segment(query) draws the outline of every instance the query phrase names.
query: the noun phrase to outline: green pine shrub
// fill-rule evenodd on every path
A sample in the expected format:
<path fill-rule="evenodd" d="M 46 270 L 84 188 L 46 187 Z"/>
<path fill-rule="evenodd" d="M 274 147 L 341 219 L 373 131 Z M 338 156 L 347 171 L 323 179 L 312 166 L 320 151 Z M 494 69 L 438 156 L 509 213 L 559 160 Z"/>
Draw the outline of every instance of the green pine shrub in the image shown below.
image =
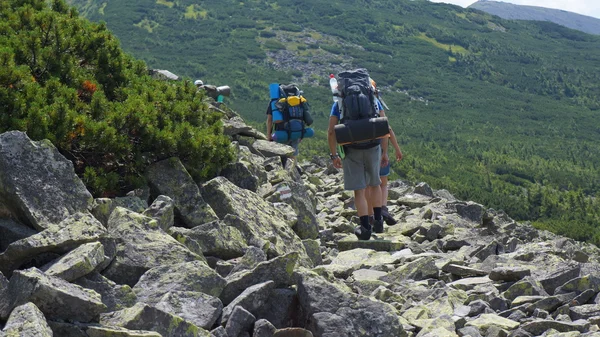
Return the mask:
<path fill-rule="evenodd" d="M 150 77 L 145 64 L 123 53 L 116 38 L 109 32 L 104 24 L 94 24 L 79 18 L 77 12 L 64 4 L 63 0 L 53 0 L 50 5 L 45 0 L 8 0 L 0 4 L 0 96 L 0 132 L 15 130 L 25 131 L 33 140 L 48 139 L 68 158 L 73 162 L 77 173 L 96 196 L 114 196 L 144 184 L 144 171 L 149 164 L 174 156 L 179 157 L 197 181 L 212 177 L 233 158 L 229 139 L 223 135 L 220 114 L 210 111 L 203 101 L 204 95 L 187 81 L 174 83 L 156 80 Z"/>

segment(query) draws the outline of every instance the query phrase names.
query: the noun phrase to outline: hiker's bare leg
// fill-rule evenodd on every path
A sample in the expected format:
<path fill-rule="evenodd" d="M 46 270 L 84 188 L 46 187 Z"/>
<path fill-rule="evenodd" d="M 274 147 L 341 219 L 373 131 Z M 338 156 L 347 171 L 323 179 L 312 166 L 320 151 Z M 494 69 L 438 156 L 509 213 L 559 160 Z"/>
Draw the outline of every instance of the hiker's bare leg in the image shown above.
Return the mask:
<path fill-rule="evenodd" d="M 367 192 L 365 188 L 361 190 L 355 190 L 354 192 L 355 206 L 357 210 L 358 214 L 359 217 L 368 215 L 369 211 L 368 210 Z"/>
<path fill-rule="evenodd" d="M 380 185 L 375 185 L 377 186 L 368 186 L 367 188 L 369 192 L 368 193 L 370 197 L 370 202 L 369 209 L 373 210 L 374 207 L 381 207 L 382 205 L 382 199 L 381 201 L 382 194 L 381 190 Z"/>
<path fill-rule="evenodd" d="M 380 187 L 381 189 L 381 195 L 382 199 L 381 202 L 382 206 L 386 206 L 387 205 L 388 195 L 388 177 L 386 176 L 382 176 L 380 177 L 381 181 Z"/>
<path fill-rule="evenodd" d="M 366 190 L 366 196 L 368 207 L 368 214 L 369 216 L 373 216 L 374 214 L 374 210 L 372 209 L 376 206 L 373 203 L 372 196 L 371 194 L 372 190 L 368 188 Z"/>

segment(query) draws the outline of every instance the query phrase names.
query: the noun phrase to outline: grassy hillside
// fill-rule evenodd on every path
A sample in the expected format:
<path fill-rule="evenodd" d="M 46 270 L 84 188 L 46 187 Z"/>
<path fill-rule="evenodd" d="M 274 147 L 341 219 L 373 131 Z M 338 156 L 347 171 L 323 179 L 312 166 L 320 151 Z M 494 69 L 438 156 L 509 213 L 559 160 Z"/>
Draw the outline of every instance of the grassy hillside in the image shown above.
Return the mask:
<path fill-rule="evenodd" d="M 599 220 L 597 202 L 593 198 L 600 190 L 600 179 L 597 173 L 600 162 L 600 124 L 597 116 L 600 110 L 600 60 L 599 37 L 568 29 L 552 23 L 507 21 L 479 11 L 425 1 L 394 0 L 308 1 L 243 1 L 141 0 L 134 3 L 93 0 L 72 0 L 83 15 L 95 21 L 103 21 L 120 39 L 124 49 L 156 68 L 167 69 L 191 79 L 200 78 L 209 83 L 231 85 L 234 94 L 225 102 L 256 123 L 263 123 L 269 83 L 297 81 L 301 84 L 317 116 L 317 137 L 302 143 L 301 148 L 305 156 L 326 153 L 324 131 L 331 100 L 327 86 L 328 75 L 347 68 L 366 67 L 378 83 L 390 108 L 389 115 L 405 153 L 405 160 L 393 166 L 395 174 L 404 178 L 426 181 L 436 188 L 446 188 L 462 198 L 475 200 L 506 211 L 515 219 L 536 221 L 545 226 L 581 239 L 593 239 Z M 575 233 L 573 221 L 577 221 L 582 231 Z"/>
<path fill-rule="evenodd" d="M 592 34 L 600 35 L 600 19 L 588 16 L 562 10 L 533 6 L 529 6 L 517 5 L 498 1 L 480 0 L 469 6 L 469 8 L 481 10 L 490 14 L 499 16 L 505 19 L 522 20 L 548 21 L 573 29 Z"/>
<path fill-rule="evenodd" d="M 75 170 L 95 196 L 115 196 L 144 185 L 144 172 L 149 164 L 175 156 L 179 157 L 194 177 L 199 180 L 214 177 L 233 157 L 229 138 L 222 133 L 221 115 L 209 110 L 203 102 L 204 95 L 189 83 L 168 83 L 151 78 L 144 63 L 129 56 L 120 49 L 118 40 L 101 24 L 94 24 L 78 16 L 77 12 L 60 0 L 49 2 L 45 0 L 10 0 L 0 2 L 0 132 L 15 130 L 25 131 L 34 140 L 49 139 L 63 155 L 73 162 Z"/>

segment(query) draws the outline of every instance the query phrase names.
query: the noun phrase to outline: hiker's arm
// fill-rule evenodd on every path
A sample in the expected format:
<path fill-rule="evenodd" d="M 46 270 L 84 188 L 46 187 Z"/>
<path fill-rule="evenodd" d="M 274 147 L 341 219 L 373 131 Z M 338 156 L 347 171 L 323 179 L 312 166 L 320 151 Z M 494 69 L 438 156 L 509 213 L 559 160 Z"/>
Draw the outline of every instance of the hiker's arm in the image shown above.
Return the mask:
<path fill-rule="evenodd" d="M 389 126 L 390 135 L 389 137 L 394 147 L 396 153 L 396 157 L 397 161 L 401 160 L 403 156 L 396 137 L 394 132 L 391 126 Z M 381 117 L 386 117 L 385 115 L 385 111 L 381 109 L 380 114 Z"/>
<path fill-rule="evenodd" d="M 391 127 L 389 128 L 390 132 L 390 139 L 395 150 L 396 156 L 396 160 L 398 161 L 402 160 L 403 156 L 401 150 L 394 132 L 392 128 Z"/>
<path fill-rule="evenodd" d="M 330 151 L 330 154 L 337 154 L 337 140 L 335 134 L 335 127 L 338 123 L 339 120 L 337 116 L 330 116 L 327 136 L 328 134 L 328 143 Z M 341 159 L 338 153 L 338 157 L 333 159 L 332 158 L 334 167 L 338 168 L 342 168 Z"/>
<path fill-rule="evenodd" d="M 388 143 L 388 137 L 384 137 L 381 142 L 382 153 L 381 162 L 381 167 L 386 167 L 389 161 L 388 154 L 389 141 Z M 384 110 L 380 110 L 379 113 L 380 117 L 386 117 L 385 114 Z M 389 127 L 390 133 L 391 135 L 391 127 Z"/>
<path fill-rule="evenodd" d="M 270 114 L 267 115 L 267 120 L 266 124 L 267 128 L 267 138 L 270 142 L 272 139 L 272 115 Z"/>

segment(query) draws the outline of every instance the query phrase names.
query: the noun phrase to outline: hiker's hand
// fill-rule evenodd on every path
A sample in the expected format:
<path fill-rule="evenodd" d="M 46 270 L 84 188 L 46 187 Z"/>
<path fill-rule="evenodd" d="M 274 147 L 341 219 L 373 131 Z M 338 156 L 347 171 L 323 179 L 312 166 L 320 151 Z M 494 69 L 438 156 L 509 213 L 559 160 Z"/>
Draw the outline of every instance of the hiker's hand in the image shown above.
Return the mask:
<path fill-rule="evenodd" d="M 401 151 L 396 151 L 395 156 L 396 156 L 396 160 L 399 161 L 401 161 L 403 157 L 403 155 Z"/>
<path fill-rule="evenodd" d="M 333 166 L 338 169 L 342 168 L 342 162 L 341 158 L 337 157 L 337 158 L 332 159 L 333 163 Z"/>
<path fill-rule="evenodd" d="M 389 161 L 388 155 L 387 153 L 383 153 L 381 157 L 381 164 L 380 162 L 381 167 L 384 167 L 388 165 Z"/>

